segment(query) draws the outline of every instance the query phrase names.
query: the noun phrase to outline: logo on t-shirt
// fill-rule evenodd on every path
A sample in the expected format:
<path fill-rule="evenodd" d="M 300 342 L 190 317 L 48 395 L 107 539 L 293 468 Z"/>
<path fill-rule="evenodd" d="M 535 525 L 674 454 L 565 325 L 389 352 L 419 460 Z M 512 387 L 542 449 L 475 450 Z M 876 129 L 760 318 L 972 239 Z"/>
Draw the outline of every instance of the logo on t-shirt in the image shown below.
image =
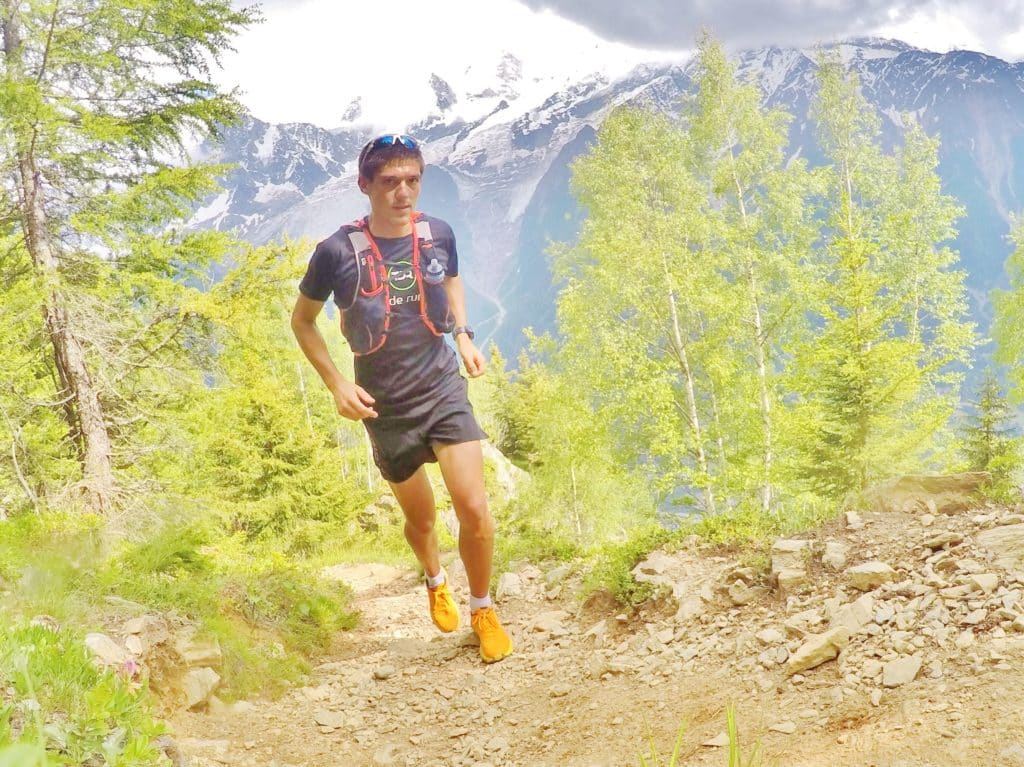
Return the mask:
<path fill-rule="evenodd" d="M 407 293 L 417 287 L 417 283 L 411 262 L 402 260 L 388 266 L 388 279 L 391 290 L 395 293 Z M 392 295 L 389 302 L 393 305 L 400 305 L 406 303 L 417 302 L 421 299 L 418 291 L 407 295 Z"/>

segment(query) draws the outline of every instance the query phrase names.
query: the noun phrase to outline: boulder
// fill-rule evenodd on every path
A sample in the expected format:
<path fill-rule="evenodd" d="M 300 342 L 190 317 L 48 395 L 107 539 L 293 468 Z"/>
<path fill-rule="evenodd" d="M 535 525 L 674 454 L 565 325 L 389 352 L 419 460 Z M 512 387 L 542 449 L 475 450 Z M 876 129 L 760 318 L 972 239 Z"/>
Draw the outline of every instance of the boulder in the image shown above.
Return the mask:
<path fill-rule="evenodd" d="M 773 543 L 771 551 L 772 573 L 773 579 L 777 579 L 780 572 L 784 570 L 806 570 L 806 551 L 812 542 L 806 540 L 778 539 Z"/>
<path fill-rule="evenodd" d="M 922 665 L 922 657 L 918 655 L 897 658 L 885 664 L 883 670 L 883 686 L 887 688 L 893 688 L 901 686 L 914 680 L 919 672 Z"/>
<path fill-rule="evenodd" d="M 505 572 L 499 577 L 495 593 L 496 598 L 499 602 L 511 597 L 523 597 L 523 587 L 522 580 L 518 574 L 509 572 Z"/>
<path fill-rule="evenodd" d="M 996 527 L 981 531 L 975 537 L 976 544 L 980 547 L 988 550 L 994 555 L 996 564 L 1003 568 L 1010 570 L 1020 569 L 1024 564 L 1024 523 Z"/>
<path fill-rule="evenodd" d="M 128 651 L 105 634 L 97 633 L 88 633 L 85 638 L 85 645 L 91 653 L 96 663 L 101 666 L 117 668 L 124 666 L 132 658 Z"/>
<path fill-rule="evenodd" d="M 869 594 L 865 594 L 853 602 L 842 606 L 832 618 L 830 626 L 834 628 L 845 627 L 851 634 L 856 634 L 865 626 L 871 622 L 874 609 L 874 600 Z"/>
<path fill-rule="evenodd" d="M 928 475 L 920 474 L 900 476 L 874 486 L 863 492 L 863 502 L 868 508 L 882 512 L 929 513 L 955 514 L 976 508 L 982 499 L 981 488 L 992 480 L 989 472 L 967 472 L 948 475 Z"/>
<path fill-rule="evenodd" d="M 855 588 L 862 591 L 868 591 L 876 588 L 884 583 L 891 582 L 897 579 L 897 572 L 886 563 L 878 561 L 871 561 L 849 568 L 846 572 L 846 581 Z"/>
<path fill-rule="evenodd" d="M 792 675 L 813 668 L 837 657 L 839 652 L 846 647 L 850 639 L 850 631 L 844 626 L 840 626 L 822 634 L 809 635 L 799 649 L 791 655 L 786 665 L 786 675 Z"/>
<path fill-rule="evenodd" d="M 837 571 L 842 570 L 846 565 L 850 546 L 843 543 L 835 541 L 830 541 L 825 543 L 825 550 L 821 560 L 823 565 Z"/>
<path fill-rule="evenodd" d="M 220 682 L 220 677 L 212 668 L 206 668 L 194 669 L 185 674 L 182 680 L 182 688 L 186 698 L 186 707 L 190 709 L 198 708 L 207 703 L 210 697 Z"/>

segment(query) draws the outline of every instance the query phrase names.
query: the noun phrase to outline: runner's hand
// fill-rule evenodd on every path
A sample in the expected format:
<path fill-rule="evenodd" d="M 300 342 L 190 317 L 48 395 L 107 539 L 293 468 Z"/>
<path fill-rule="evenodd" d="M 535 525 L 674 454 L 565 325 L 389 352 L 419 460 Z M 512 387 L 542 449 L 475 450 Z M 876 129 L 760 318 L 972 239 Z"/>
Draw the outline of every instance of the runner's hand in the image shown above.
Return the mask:
<path fill-rule="evenodd" d="M 479 377 L 485 373 L 486 365 L 486 361 L 485 357 L 466 334 L 459 334 L 457 343 L 466 371 L 471 378 Z"/>
<path fill-rule="evenodd" d="M 344 417 L 353 420 L 361 420 L 365 418 L 375 418 L 379 414 L 371 407 L 375 401 L 373 397 L 361 387 L 350 381 L 344 380 L 334 388 L 332 392 L 336 403 L 338 413 Z"/>

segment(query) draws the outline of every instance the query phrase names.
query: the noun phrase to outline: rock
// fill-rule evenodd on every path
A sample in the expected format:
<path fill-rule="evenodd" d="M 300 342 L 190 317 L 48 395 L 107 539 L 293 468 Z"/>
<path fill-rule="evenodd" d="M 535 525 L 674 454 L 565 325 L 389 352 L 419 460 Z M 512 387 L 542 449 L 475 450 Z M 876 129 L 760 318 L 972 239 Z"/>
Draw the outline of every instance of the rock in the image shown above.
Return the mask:
<path fill-rule="evenodd" d="M 983 608 L 979 608 L 972 611 L 961 620 L 962 623 L 969 625 L 977 625 L 985 621 L 988 616 L 987 610 Z"/>
<path fill-rule="evenodd" d="M 862 529 L 864 526 L 864 522 L 858 513 L 854 511 L 847 511 L 845 514 L 845 523 L 847 528 L 854 531 Z"/>
<path fill-rule="evenodd" d="M 995 556 L 995 564 L 1005 569 L 1012 570 L 1019 569 L 1024 563 L 1024 524 L 1013 524 L 1015 525 L 1000 526 L 979 532 L 975 537 L 976 544 L 980 547 L 986 549 Z"/>
<path fill-rule="evenodd" d="M 982 502 L 981 487 L 991 482 L 991 475 L 987 472 L 969 472 L 949 475 L 906 475 L 892 479 L 869 488 L 863 495 L 864 502 L 869 508 L 888 513 L 928 513 L 955 514 L 975 508 Z"/>
<path fill-rule="evenodd" d="M 785 569 L 806 570 L 805 550 L 811 545 L 811 541 L 790 539 L 777 539 L 773 544 L 771 549 L 772 577 L 776 578 L 781 571 Z"/>
<path fill-rule="evenodd" d="M 337 729 L 343 726 L 345 722 L 345 715 L 340 712 L 331 711 L 326 709 L 317 709 L 314 713 L 314 721 L 322 727 Z"/>
<path fill-rule="evenodd" d="M 825 550 L 821 560 L 823 565 L 837 571 L 842 570 L 846 565 L 849 550 L 849 546 L 839 542 L 830 541 L 825 544 Z"/>
<path fill-rule="evenodd" d="M 1024 747 L 1018 742 L 1014 742 L 999 753 L 1000 764 L 1007 767 L 1016 766 L 1024 766 Z"/>
<path fill-rule="evenodd" d="M 883 668 L 883 686 L 887 688 L 893 688 L 901 686 L 914 680 L 922 666 L 922 658 L 919 654 L 913 656 L 903 657 L 885 664 Z"/>
<path fill-rule="evenodd" d="M 774 724 L 769 727 L 769 731 L 773 731 L 785 734 L 792 734 L 796 732 L 797 727 L 795 723 L 791 721 L 786 721 L 780 723 Z"/>
<path fill-rule="evenodd" d="M 886 563 L 878 561 L 871 561 L 849 568 L 845 574 L 847 582 L 852 586 L 862 591 L 868 591 L 876 588 L 884 583 L 895 581 L 898 577 L 896 571 Z"/>
<path fill-rule="evenodd" d="M 806 569 L 800 568 L 784 568 L 777 573 L 777 577 L 779 588 L 784 595 L 798 592 L 809 582 L 809 577 Z"/>
<path fill-rule="evenodd" d="M 923 546 L 932 550 L 936 550 L 950 546 L 958 545 L 963 542 L 964 538 L 962 534 L 950 531 L 947 531 L 934 536 L 923 543 Z"/>
<path fill-rule="evenodd" d="M 97 633 L 88 633 L 85 638 L 84 643 L 92 654 L 95 661 L 102 666 L 118 668 L 122 667 L 132 659 L 130 653 L 105 634 Z"/>
<path fill-rule="evenodd" d="M 30 625 L 44 628 L 54 633 L 58 633 L 60 630 L 60 624 L 56 619 L 48 615 L 37 615 L 30 620 Z"/>
<path fill-rule="evenodd" d="M 569 565 L 561 565 L 548 572 L 544 577 L 545 585 L 550 588 L 564 581 L 571 571 Z M 665 555 L 669 562 L 672 560 Z"/>
<path fill-rule="evenodd" d="M 727 593 L 733 605 L 738 606 L 744 605 L 754 601 L 765 595 L 767 591 L 764 587 L 749 585 L 740 580 L 738 580 L 728 586 Z"/>
<path fill-rule="evenodd" d="M 543 611 L 535 616 L 532 623 L 532 630 L 538 632 L 543 632 L 548 634 L 553 637 L 566 636 L 572 632 L 566 627 L 565 623 L 570 617 L 566 611 L 559 610 Z"/>
<path fill-rule="evenodd" d="M 675 621 L 678 623 L 687 623 L 694 619 L 699 617 L 705 613 L 705 601 L 698 596 L 689 596 L 680 601 L 678 609 L 675 615 Z"/>
<path fill-rule="evenodd" d="M 221 648 L 217 639 L 203 640 L 197 640 L 194 635 L 197 630 L 193 627 L 189 627 L 177 635 L 174 641 L 174 648 L 181 660 L 182 664 L 189 668 L 196 668 L 205 666 L 212 667 L 221 667 L 223 658 Z"/>
<path fill-rule="evenodd" d="M 518 598 L 523 596 L 523 585 L 520 577 L 517 573 L 505 572 L 499 578 L 495 592 L 495 596 L 498 601 L 502 601 L 508 598 L 514 597 Z"/>
<path fill-rule="evenodd" d="M 724 747 L 729 745 L 729 739 L 727 733 L 722 732 L 712 738 L 703 742 L 702 745 L 706 747 Z"/>
<path fill-rule="evenodd" d="M 758 632 L 755 635 L 759 641 L 766 645 L 774 645 L 783 643 L 785 640 L 785 636 L 779 631 L 773 628 L 769 628 Z"/>
<path fill-rule="evenodd" d="M 837 657 L 838 653 L 850 642 L 850 631 L 844 626 L 840 626 L 822 634 L 809 635 L 797 651 L 791 655 L 786 665 L 786 673 L 790 676 L 799 672 L 812 668 Z"/>
<path fill-rule="evenodd" d="M 853 635 L 861 631 L 867 624 L 871 622 L 874 609 L 874 599 L 868 594 L 864 594 L 855 601 L 840 608 L 833 617 L 830 623 L 831 628 L 844 627 Z"/>
<path fill-rule="evenodd" d="M 190 709 L 196 708 L 207 703 L 208 699 L 220 683 L 220 676 L 210 667 L 189 670 L 182 679 L 182 688 L 186 698 L 186 707 Z"/>
<path fill-rule="evenodd" d="M 374 680 L 386 680 L 395 675 L 396 671 L 395 667 L 391 665 L 384 665 L 375 669 L 373 673 Z"/>
<path fill-rule="evenodd" d="M 651 552 L 646 559 L 637 564 L 633 569 L 632 573 L 637 580 L 641 579 L 637 576 L 649 576 L 662 575 L 667 571 L 671 569 L 674 563 L 671 557 L 665 552 L 659 549 Z"/>
<path fill-rule="evenodd" d="M 392 767 L 399 764 L 400 754 L 400 748 L 397 744 L 389 743 L 379 748 L 374 754 L 373 763 L 379 767 Z"/>
<path fill-rule="evenodd" d="M 592 637 L 599 642 L 607 636 L 608 630 L 608 624 L 607 619 L 602 619 L 596 623 L 589 629 L 584 634 L 585 637 Z"/>
<path fill-rule="evenodd" d="M 512 463 L 489 439 L 481 442 L 482 451 L 485 462 L 493 466 L 495 470 L 494 477 L 506 498 L 512 498 L 516 496 L 520 486 L 529 479 L 530 474 Z"/>

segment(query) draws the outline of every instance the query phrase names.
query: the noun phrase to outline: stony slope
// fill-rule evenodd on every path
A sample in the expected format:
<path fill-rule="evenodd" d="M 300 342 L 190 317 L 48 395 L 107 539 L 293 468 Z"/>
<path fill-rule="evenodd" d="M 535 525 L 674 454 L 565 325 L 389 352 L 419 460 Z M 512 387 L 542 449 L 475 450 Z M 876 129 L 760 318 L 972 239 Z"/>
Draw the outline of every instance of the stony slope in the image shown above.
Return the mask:
<path fill-rule="evenodd" d="M 664 584 L 662 595 L 628 618 L 603 607 L 598 599 L 581 606 L 572 575 L 525 566 L 501 579 L 501 612 L 517 643 L 516 655 L 493 667 L 480 664 L 468 629 L 442 637 L 425 615 L 425 596 L 415 575 L 379 567 L 338 568 L 333 574 L 355 584 L 364 621 L 358 630 L 339 638 L 335 656 L 318 667 L 307 685 L 274 702 L 258 701 L 179 715 L 174 723 L 178 743 L 195 767 L 220 764 L 331 767 L 371 765 L 565 767 L 636 765 L 650 726 L 663 754 L 669 752 L 679 721 L 687 722 L 683 764 L 726 765 L 727 754 L 721 743 L 726 705 L 735 704 L 744 745 L 761 742 L 767 763 L 787 767 L 836 765 L 940 767 L 1024 764 L 1024 736 L 1020 712 L 1024 703 L 1024 518 L 1017 510 L 980 505 L 943 515 L 944 503 L 910 493 L 888 510 L 865 510 L 800 538 L 807 543 L 777 542 L 771 562 L 703 547 L 693 539 L 674 552 L 656 552 L 636 569 L 637 577 Z M 834 647 L 839 657 L 800 668 L 813 644 Z M 458 562 L 449 568 L 461 594 L 466 592 Z"/>

